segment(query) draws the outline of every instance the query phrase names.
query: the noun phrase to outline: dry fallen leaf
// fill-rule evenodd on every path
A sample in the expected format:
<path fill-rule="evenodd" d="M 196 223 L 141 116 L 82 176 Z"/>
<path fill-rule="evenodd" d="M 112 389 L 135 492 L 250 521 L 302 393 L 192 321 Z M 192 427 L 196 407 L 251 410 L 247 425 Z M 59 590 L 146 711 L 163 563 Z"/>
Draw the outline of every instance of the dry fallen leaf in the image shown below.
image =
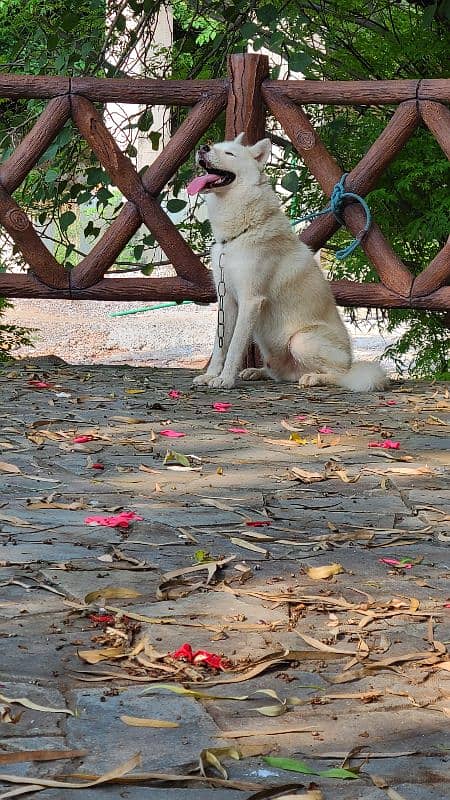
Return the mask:
<path fill-rule="evenodd" d="M 327 478 L 323 473 L 315 472 L 310 471 L 296 467 L 292 467 L 290 471 L 294 477 L 302 482 L 307 484 L 312 483 L 325 481 Z"/>
<path fill-rule="evenodd" d="M 80 758 L 86 755 L 88 751 L 84 750 L 50 750 L 43 749 L 41 750 L 31 750 L 7 752 L 0 752 L 0 764 L 21 763 L 31 761 L 43 762 L 56 760 Z"/>
<path fill-rule="evenodd" d="M 236 537 L 230 537 L 230 542 L 239 547 L 255 552 L 259 553 L 267 557 L 269 551 L 259 546 L 240 538 Z"/>
<path fill-rule="evenodd" d="M 117 598 L 128 599 L 134 599 L 142 596 L 141 593 L 133 589 L 129 589 L 124 587 L 117 587 L 109 586 L 102 589 L 93 591 L 87 594 L 84 599 L 84 602 L 88 605 L 98 600 L 103 599 Z"/>
<path fill-rule="evenodd" d="M 139 752 L 120 766 L 91 781 L 71 782 L 55 780 L 44 778 L 28 776 L 18 776 L 0 773 L 0 782 L 27 785 L 29 790 L 43 787 L 73 789 L 83 789 L 92 787 L 98 785 L 111 782 L 125 775 L 141 764 L 141 756 Z M 9 796 L 15 796 L 10 793 Z"/>
<path fill-rule="evenodd" d="M 282 795 L 281 800 L 325 800 L 323 793 L 320 789 L 310 789 L 305 793 L 297 794 L 299 793 L 294 794 Z"/>
<path fill-rule="evenodd" d="M 78 650 L 77 653 L 80 658 L 87 663 L 92 664 L 100 663 L 105 660 L 123 658 L 127 656 L 128 652 L 123 649 L 123 647 L 109 647 L 98 650 Z"/>
<path fill-rule="evenodd" d="M 27 521 L 15 516 L 11 516 L 6 514 L 0 513 L 0 522 L 4 522 L 16 527 L 38 528 L 41 526 L 34 525 Z"/>
<path fill-rule="evenodd" d="M 74 717 L 74 712 L 68 709 L 64 708 L 55 708 L 42 705 L 36 703 L 32 701 L 27 698 L 13 698 L 0 694 L 0 700 L 6 703 L 17 704 L 29 709 L 51 713 L 60 713 L 67 714 Z"/>
<path fill-rule="evenodd" d="M 306 733 L 314 731 L 317 731 L 317 727 L 311 727 L 297 726 L 284 726 L 281 728 L 262 727 L 253 729 L 244 729 L 246 728 L 226 731 L 222 731 L 216 738 L 234 739 L 245 738 L 255 736 L 270 736 L 274 735 L 276 736 L 294 733 Z"/>
<path fill-rule="evenodd" d="M 20 468 L 13 464 L 5 462 L 0 461 L 0 472 L 2 472 L 8 474 L 21 474 L 21 472 Z"/>
<path fill-rule="evenodd" d="M 132 716 L 122 715 L 120 717 L 121 721 L 130 726 L 137 727 L 164 728 L 179 728 L 179 723 L 163 720 L 148 718 L 140 718 Z"/>
<path fill-rule="evenodd" d="M 334 564 L 317 567 L 311 567 L 306 569 L 306 574 L 313 580 L 320 580 L 327 579 L 333 576 L 344 572 L 343 566 L 335 562 Z"/>

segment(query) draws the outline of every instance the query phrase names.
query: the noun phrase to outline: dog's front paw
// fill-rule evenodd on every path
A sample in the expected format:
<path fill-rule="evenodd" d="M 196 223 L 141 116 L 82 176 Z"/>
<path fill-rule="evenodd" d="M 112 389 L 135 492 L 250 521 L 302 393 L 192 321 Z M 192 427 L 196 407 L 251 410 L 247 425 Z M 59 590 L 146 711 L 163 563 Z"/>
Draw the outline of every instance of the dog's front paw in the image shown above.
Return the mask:
<path fill-rule="evenodd" d="M 322 385 L 322 376 L 318 373 L 305 373 L 300 377 L 299 382 L 299 387 L 310 387 L 315 386 Z"/>
<path fill-rule="evenodd" d="M 242 370 L 239 375 L 240 378 L 246 381 L 256 381 L 263 380 L 268 377 L 265 368 L 256 368 L 250 367 L 252 368 L 247 368 Z"/>
<path fill-rule="evenodd" d="M 211 376 L 213 375 L 206 373 L 204 373 L 197 376 L 193 379 L 192 384 L 194 386 L 208 386 L 211 379 L 217 376 Z"/>
<path fill-rule="evenodd" d="M 235 385 L 235 379 L 233 375 L 227 375 L 223 373 L 216 377 L 210 378 L 207 385 L 211 388 L 233 388 Z"/>

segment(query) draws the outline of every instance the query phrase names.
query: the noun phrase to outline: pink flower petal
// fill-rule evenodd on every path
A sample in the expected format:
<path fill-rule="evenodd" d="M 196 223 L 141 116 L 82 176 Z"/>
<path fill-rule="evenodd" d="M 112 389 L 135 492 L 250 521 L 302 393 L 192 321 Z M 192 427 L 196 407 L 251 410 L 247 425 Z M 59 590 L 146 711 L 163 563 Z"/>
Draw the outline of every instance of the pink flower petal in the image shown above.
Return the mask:
<path fill-rule="evenodd" d="M 28 382 L 31 387 L 39 389 L 52 388 L 52 384 L 45 381 L 43 381 L 35 379 L 30 379 Z"/>
<path fill-rule="evenodd" d="M 299 415 L 294 415 L 294 417 L 293 418 L 300 421 L 303 421 L 307 419 L 307 415 L 301 414 Z"/>
<path fill-rule="evenodd" d="M 334 434 L 335 432 L 333 429 L 325 425 L 321 428 L 319 429 L 319 433 L 324 434 Z"/>
<path fill-rule="evenodd" d="M 177 390 L 172 389 L 168 392 L 168 396 L 172 399 L 178 399 L 182 396 L 182 392 Z"/>
<path fill-rule="evenodd" d="M 378 405 L 383 406 L 392 406 L 397 405 L 397 401 L 393 399 L 390 399 L 383 401 Z"/>
<path fill-rule="evenodd" d="M 143 517 L 138 515 L 134 512 L 126 512 L 124 511 L 117 515 L 113 516 L 91 515 L 93 516 L 86 517 L 84 521 L 87 526 L 100 526 L 111 527 L 128 528 L 130 522 L 137 520 L 143 520 Z"/>
<path fill-rule="evenodd" d="M 382 441 L 376 442 L 369 442 L 368 445 L 369 448 L 395 449 L 396 450 L 400 449 L 400 441 L 394 441 L 387 439 Z"/>
<path fill-rule="evenodd" d="M 214 411 L 221 413 L 228 411 L 232 406 L 232 404 L 228 402 L 217 401 L 212 404 L 212 407 Z"/>
<path fill-rule="evenodd" d="M 384 557 L 379 559 L 380 563 L 382 563 L 393 566 L 398 566 L 404 569 L 412 569 L 413 564 L 406 562 L 400 561 L 397 559 Z"/>
<path fill-rule="evenodd" d="M 227 429 L 228 431 L 229 432 L 237 434 L 247 434 L 248 432 L 245 428 L 233 427 Z"/>
<path fill-rule="evenodd" d="M 186 434 L 185 433 L 179 432 L 169 429 L 165 429 L 160 431 L 159 430 L 159 434 L 166 437 L 171 438 L 180 438 L 186 436 Z"/>

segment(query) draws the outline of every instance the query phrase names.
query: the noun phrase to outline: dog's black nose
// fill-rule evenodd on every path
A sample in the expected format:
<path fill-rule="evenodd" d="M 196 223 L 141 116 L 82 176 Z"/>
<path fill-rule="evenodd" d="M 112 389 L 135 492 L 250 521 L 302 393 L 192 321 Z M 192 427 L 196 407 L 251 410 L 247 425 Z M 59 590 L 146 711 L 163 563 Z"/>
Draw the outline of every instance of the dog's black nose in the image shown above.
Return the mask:
<path fill-rule="evenodd" d="M 210 151 L 210 149 L 209 145 L 205 144 L 201 146 L 200 145 L 199 152 L 202 153 L 206 153 Z"/>

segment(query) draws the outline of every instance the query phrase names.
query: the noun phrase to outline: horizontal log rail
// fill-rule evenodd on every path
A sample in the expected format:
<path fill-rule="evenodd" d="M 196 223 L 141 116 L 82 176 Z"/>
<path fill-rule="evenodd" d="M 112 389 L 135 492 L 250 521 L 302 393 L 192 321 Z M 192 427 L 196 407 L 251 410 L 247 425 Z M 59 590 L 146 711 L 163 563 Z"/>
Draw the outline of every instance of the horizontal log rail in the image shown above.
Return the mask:
<path fill-rule="evenodd" d="M 191 300 L 203 303 L 215 302 L 215 292 L 210 272 L 186 242 L 159 203 L 159 194 L 221 113 L 226 109 L 226 135 L 229 139 L 244 131 L 250 145 L 265 135 L 267 111 L 274 116 L 327 196 L 343 174 L 340 166 L 326 148 L 303 107 L 312 104 L 361 105 L 393 105 L 398 106 L 381 134 L 346 178 L 346 189 L 364 196 L 369 193 L 419 125 L 425 125 L 450 159 L 450 90 L 450 80 L 434 79 L 379 81 L 270 81 L 268 59 L 256 53 L 230 57 L 227 79 L 172 81 L 128 78 L 111 79 L 0 74 L 0 98 L 35 98 L 49 101 L 38 120 L 7 160 L 0 164 L 0 222 L 29 266 L 29 273 L 0 273 L 0 295 L 7 297 L 52 298 L 138 301 Z M 12 196 L 70 118 L 126 200 L 115 220 L 76 267 L 66 270 L 45 246 L 30 220 Z M 378 274 L 379 283 L 361 283 L 345 279 L 330 282 L 338 305 L 358 307 L 426 309 L 440 311 L 450 310 L 450 239 L 416 278 L 403 263 L 374 221 L 361 246 Z M 110 134 L 95 103 L 111 102 L 190 107 L 189 113 L 152 165 L 141 176 Z M 143 222 L 149 229 L 175 269 L 175 278 L 146 278 L 110 277 L 108 270 Z M 321 248 L 340 227 L 332 214 L 314 219 L 302 233 L 300 238 L 314 250 Z M 359 204 L 349 203 L 343 210 L 344 225 L 356 236 L 363 228 L 364 216 Z"/>

